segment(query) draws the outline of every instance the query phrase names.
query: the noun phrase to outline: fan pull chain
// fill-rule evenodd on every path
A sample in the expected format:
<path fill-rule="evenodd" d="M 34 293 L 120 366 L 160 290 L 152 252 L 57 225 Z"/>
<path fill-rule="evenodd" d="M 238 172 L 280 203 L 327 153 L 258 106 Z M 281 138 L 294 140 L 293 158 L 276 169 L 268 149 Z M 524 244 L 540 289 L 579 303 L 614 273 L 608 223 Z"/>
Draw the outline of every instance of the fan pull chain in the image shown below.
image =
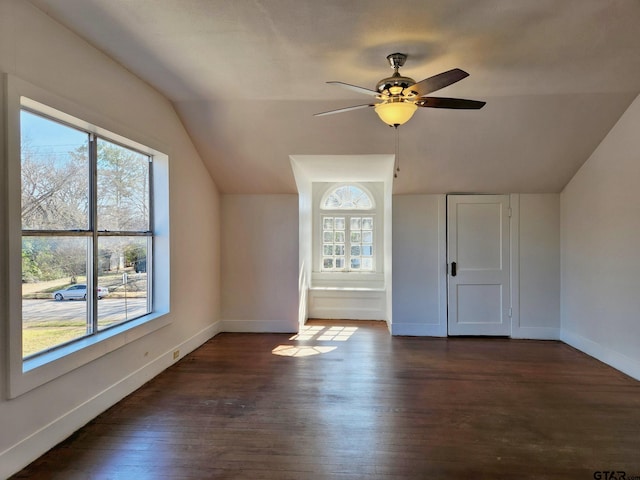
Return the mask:
<path fill-rule="evenodd" d="M 400 170 L 400 149 L 399 134 L 398 125 L 394 125 L 395 131 L 395 165 L 394 178 L 398 178 L 398 173 Z"/>

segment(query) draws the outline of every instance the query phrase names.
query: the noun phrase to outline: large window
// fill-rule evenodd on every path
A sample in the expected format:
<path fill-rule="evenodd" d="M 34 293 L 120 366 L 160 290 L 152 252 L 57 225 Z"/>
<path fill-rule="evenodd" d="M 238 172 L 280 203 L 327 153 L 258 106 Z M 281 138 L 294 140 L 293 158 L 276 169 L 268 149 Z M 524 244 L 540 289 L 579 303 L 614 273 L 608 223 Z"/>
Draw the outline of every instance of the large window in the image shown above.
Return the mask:
<path fill-rule="evenodd" d="M 373 199 L 365 190 L 356 185 L 349 184 L 333 188 L 325 194 L 321 202 L 321 243 L 322 247 L 321 258 L 321 271 L 328 272 L 375 272 L 374 251 L 375 231 L 374 227 L 375 215 Z"/>
<path fill-rule="evenodd" d="M 96 134 L 23 107 L 20 113 L 21 203 L 22 237 L 22 358 L 35 356 L 90 336 L 151 312 L 153 232 L 152 201 L 152 157 Z"/>

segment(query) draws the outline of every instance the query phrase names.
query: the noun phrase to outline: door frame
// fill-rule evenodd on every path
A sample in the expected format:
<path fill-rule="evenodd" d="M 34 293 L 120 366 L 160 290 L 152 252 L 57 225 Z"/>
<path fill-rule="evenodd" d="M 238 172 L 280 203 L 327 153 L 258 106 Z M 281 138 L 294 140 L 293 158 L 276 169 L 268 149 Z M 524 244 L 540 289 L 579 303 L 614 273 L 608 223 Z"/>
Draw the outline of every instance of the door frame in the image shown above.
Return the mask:
<path fill-rule="evenodd" d="M 520 338 L 520 320 L 519 253 L 520 194 L 508 194 L 510 203 L 511 213 L 509 236 L 510 248 L 509 256 L 510 262 L 510 283 L 509 290 L 511 302 L 511 338 Z M 441 312 L 442 321 L 446 334 L 444 335 L 449 336 L 449 311 L 448 300 L 449 296 L 448 247 L 448 197 L 451 195 L 484 195 L 481 193 L 448 193 L 445 197 L 441 211 L 443 218 L 441 225 L 443 224 L 445 230 L 443 251 L 441 251 L 443 268 L 442 269 L 441 281 L 444 286 L 443 293 L 444 301 L 442 302 L 443 308 Z M 490 195 L 493 193 L 484 193 Z"/>

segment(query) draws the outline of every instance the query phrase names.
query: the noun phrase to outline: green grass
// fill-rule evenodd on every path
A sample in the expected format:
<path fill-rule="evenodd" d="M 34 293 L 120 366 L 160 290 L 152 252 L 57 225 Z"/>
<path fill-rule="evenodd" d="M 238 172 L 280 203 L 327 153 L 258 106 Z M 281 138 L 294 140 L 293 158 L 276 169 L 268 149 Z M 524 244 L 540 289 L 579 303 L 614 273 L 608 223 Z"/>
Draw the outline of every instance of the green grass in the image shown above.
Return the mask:
<path fill-rule="evenodd" d="M 78 319 L 60 320 L 50 320 L 48 319 L 40 321 L 30 321 L 22 326 L 24 330 L 34 329 L 53 328 L 86 327 L 86 320 L 79 318 Z"/>
<path fill-rule="evenodd" d="M 86 326 L 84 322 L 74 321 L 48 321 L 44 322 L 34 322 L 29 324 L 29 326 L 23 329 L 23 356 L 27 356 L 62 344 L 67 342 L 81 338 L 86 335 Z M 113 324 L 119 323 L 119 321 L 109 321 L 99 323 L 99 328 L 103 329 Z"/>
<path fill-rule="evenodd" d="M 23 328 L 23 356 L 27 356 L 62 344 L 85 336 L 86 332 L 86 322 L 83 320 L 46 320 L 44 321 L 36 321 L 27 323 Z M 103 329 L 111 325 L 119 323 L 122 320 L 100 321 L 98 329 Z"/>
<path fill-rule="evenodd" d="M 37 323 L 28 327 L 23 329 L 23 356 L 27 356 L 58 345 L 84 336 L 86 332 L 86 327 L 84 322 L 46 322 L 48 326 L 37 326 Z M 52 323 L 57 325 L 52 327 Z"/>

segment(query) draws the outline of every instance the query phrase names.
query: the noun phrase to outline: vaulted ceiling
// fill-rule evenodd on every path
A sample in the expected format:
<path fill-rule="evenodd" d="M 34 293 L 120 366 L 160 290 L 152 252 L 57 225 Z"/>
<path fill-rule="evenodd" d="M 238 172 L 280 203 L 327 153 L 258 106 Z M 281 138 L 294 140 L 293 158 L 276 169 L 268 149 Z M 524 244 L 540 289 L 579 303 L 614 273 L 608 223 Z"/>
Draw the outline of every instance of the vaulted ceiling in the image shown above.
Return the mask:
<path fill-rule="evenodd" d="M 377 81 L 392 74 L 385 56 L 396 51 L 409 54 L 401 73 L 419 80 L 458 66 L 471 76 L 432 95 L 486 100 L 488 105 L 477 111 L 419 109 L 409 123 L 399 128 L 401 173 L 394 183 L 394 193 L 497 192 L 559 192 L 597 146 L 640 91 L 640 6 L 639 0 L 286 0 L 30 0 L 34 4 L 163 93 L 173 104 L 220 190 L 227 193 L 292 193 L 297 191 L 288 155 L 394 154 L 395 131 L 381 122 L 371 108 L 316 118 L 313 113 L 369 102 L 370 98 L 324 83 L 333 79 L 374 89 Z"/>

